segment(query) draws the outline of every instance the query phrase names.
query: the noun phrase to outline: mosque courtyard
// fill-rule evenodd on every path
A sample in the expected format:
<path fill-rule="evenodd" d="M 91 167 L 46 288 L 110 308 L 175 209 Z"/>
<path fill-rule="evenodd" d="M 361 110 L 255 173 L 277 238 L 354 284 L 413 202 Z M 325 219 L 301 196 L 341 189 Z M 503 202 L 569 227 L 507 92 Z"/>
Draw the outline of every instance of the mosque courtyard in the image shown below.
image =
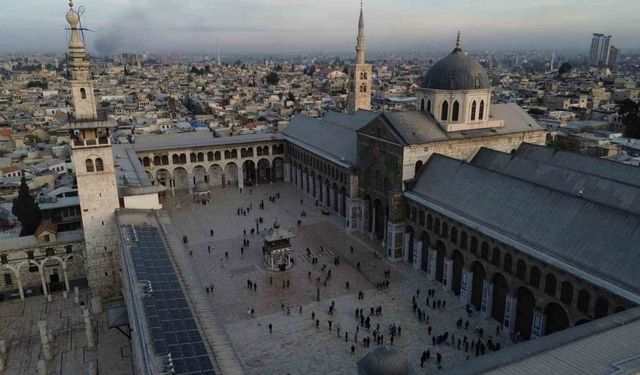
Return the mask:
<path fill-rule="evenodd" d="M 384 257 L 380 243 L 360 234 L 347 234 L 339 216 L 323 215 L 312 199 L 285 182 L 244 189 L 242 193 L 236 188 L 212 190 L 211 201 L 206 205 L 192 203 L 193 198 L 185 192 L 167 197 L 165 207 L 170 213 L 174 234 L 188 239 L 187 249 L 203 289 L 214 285 L 207 295 L 248 374 L 355 374 L 358 360 L 377 347 L 372 333 L 378 323 L 386 345 L 390 345 L 389 325 L 401 326 L 401 336 L 396 336 L 392 345 L 404 353 L 418 374 L 433 373 L 436 368 L 436 353 L 442 354 L 442 367 L 446 368 L 465 360 L 475 360 L 475 350 L 458 349 L 457 340 L 466 336 L 469 342 L 477 340 L 476 327 L 484 329 L 483 343 L 489 338 L 504 348 L 512 343 L 506 333 L 496 334 L 497 321 L 481 318 L 475 310 L 469 319 L 464 307 L 452 291 L 445 291 L 442 284 L 428 280 L 426 274 L 406 263 L 390 263 Z M 261 216 L 260 230 L 271 227 L 276 219 L 282 227 L 293 232 L 292 244 L 294 264 L 290 270 L 280 273 L 268 272 L 263 264 L 262 238 L 251 230 Z M 426 308 L 429 322 L 419 321 L 412 307 L 412 298 L 419 288 L 418 308 L 424 310 L 428 289 L 435 289 L 435 299 L 446 301 L 446 309 Z M 359 320 L 355 320 L 355 310 L 364 308 L 364 316 L 378 306 L 382 307 L 382 316 L 371 316 L 371 332 L 361 327 L 354 342 Z M 433 345 L 432 336 L 446 333 L 450 336 L 447 344 Z M 376 284 L 385 280 L 384 270 L 390 270 L 389 289 L 377 289 Z M 420 357 L 428 349 L 432 357 L 420 368 Z M 456 320 L 469 320 L 469 329 L 456 328 Z M 361 342 L 364 337 L 371 337 L 371 345 L 366 349 Z M 238 209 L 252 207 L 247 215 L 238 215 Z M 333 274 L 325 287 L 324 280 L 328 268 Z M 329 315 L 329 306 L 335 301 L 335 315 Z M 255 291 L 247 288 L 248 279 L 257 286 Z M 311 316 L 313 312 L 320 323 L 317 330 Z M 251 244 L 241 253 L 244 238 Z M 268 199 L 277 194 L 281 197 L 273 203 Z M 334 266 L 334 258 L 339 257 L 340 265 Z M 310 261 L 313 257 L 319 258 L 315 265 Z M 320 294 L 320 302 L 316 301 L 317 288 Z M 351 354 L 351 345 L 355 345 L 355 355 Z M 363 292 L 364 299 L 359 299 L 358 293 Z M 433 329 L 430 336 L 427 331 L 430 325 Z M 454 334 L 456 344 L 450 344 Z M 335 329 L 340 326 L 340 337 Z M 264 210 L 258 207 L 264 201 Z"/>

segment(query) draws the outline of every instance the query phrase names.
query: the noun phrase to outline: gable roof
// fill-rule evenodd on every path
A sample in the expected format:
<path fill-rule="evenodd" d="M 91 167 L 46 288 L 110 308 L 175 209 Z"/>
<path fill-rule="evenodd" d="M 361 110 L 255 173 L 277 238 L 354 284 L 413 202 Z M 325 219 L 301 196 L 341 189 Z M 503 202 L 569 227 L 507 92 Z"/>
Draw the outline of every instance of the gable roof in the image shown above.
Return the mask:
<path fill-rule="evenodd" d="M 35 233 L 34 231 L 34 236 L 38 236 L 44 232 L 49 232 L 53 234 L 57 234 L 58 230 L 58 224 L 48 221 L 43 221 L 36 229 Z"/>
<path fill-rule="evenodd" d="M 405 193 L 407 197 L 480 231 L 530 256 L 564 270 L 624 298 L 640 303 L 640 253 L 637 249 L 640 242 L 640 216 L 527 181 L 518 179 L 434 153 L 428 161 L 413 187 Z"/>

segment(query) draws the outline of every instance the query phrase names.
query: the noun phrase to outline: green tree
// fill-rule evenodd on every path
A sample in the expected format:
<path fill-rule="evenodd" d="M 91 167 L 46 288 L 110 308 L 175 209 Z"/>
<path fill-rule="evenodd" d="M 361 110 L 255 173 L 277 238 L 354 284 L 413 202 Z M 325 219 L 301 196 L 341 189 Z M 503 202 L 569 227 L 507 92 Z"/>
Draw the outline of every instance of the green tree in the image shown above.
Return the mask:
<path fill-rule="evenodd" d="M 269 85 L 277 85 L 279 81 L 279 78 L 277 73 L 275 72 L 271 72 L 267 75 L 266 80 Z"/>
<path fill-rule="evenodd" d="M 26 236 L 34 234 L 34 233 L 42 219 L 39 207 L 30 193 L 24 175 L 21 180 L 21 183 L 19 188 L 18 197 L 13 200 L 13 205 L 12 212 L 18 219 L 22 225 L 20 236 Z"/>
<path fill-rule="evenodd" d="M 619 108 L 618 112 L 620 120 L 624 126 L 624 136 L 631 138 L 640 138 L 640 103 L 636 103 L 634 100 L 626 99 L 619 103 Z"/>

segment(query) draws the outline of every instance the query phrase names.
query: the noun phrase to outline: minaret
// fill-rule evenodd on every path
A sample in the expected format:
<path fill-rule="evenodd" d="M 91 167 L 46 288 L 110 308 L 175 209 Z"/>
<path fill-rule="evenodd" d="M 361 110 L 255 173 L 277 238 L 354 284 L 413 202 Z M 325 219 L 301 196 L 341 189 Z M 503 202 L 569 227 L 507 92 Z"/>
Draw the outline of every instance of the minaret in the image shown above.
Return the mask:
<path fill-rule="evenodd" d="M 353 113 L 360 109 L 371 110 L 371 84 L 372 68 L 371 64 L 366 64 L 365 59 L 365 36 L 363 6 L 361 1 L 356 50 L 357 54 L 357 59 L 356 64 L 352 72 L 352 80 L 353 84 L 351 90 L 349 104 L 349 112 Z"/>
<path fill-rule="evenodd" d="M 220 66 L 222 65 L 221 58 L 221 53 L 220 42 L 218 38 L 217 40 L 217 65 Z"/>
<path fill-rule="evenodd" d="M 550 72 L 553 72 L 554 71 L 555 55 L 555 50 L 552 54 L 552 56 L 550 62 Z"/>
<path fill-rule="evenodd" d="M 83 41 L 80 37 L 80 16 L 70 0 L 66 18 L 70 26 L 69 60 L 70 82 L 74 112 L 68 127 L 70 131 L 73 165 L 77 183 L 85 242 L 85 265 L 89 286 L 94 293 L 103 297 L 115 296 L 120 292 L 119 257 L 116 230 L 115 210 L 119 208 L 118 190 L 109 130 L 115 126 L 97 112 L 90 66 Z"/>

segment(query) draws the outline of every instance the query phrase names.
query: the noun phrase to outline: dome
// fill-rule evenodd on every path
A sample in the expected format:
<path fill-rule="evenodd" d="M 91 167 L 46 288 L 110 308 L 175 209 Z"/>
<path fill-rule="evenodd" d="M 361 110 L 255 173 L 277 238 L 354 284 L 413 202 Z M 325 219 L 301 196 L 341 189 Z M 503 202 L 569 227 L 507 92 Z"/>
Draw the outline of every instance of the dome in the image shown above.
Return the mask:
<path fill-rule="evenodd" d="M 411 366 L 407 360 L 396 348 L 387 346 L 380 346 L 365 356 L 357 363 L 358 373 L 360 375 L 411 375 L 415 374 Z"/>
<path fill-rule="evenodd" d="M 448 56 L 437 62 L 428 70 L 423 79 L 422 87 L 427 89 L 446 90 L 464 90 L 487 89 L 491 88 L 489 79 L 485 70 L 479 63 L 465 53 L 460 46 L 459 35 L 455 48 Z"/>

